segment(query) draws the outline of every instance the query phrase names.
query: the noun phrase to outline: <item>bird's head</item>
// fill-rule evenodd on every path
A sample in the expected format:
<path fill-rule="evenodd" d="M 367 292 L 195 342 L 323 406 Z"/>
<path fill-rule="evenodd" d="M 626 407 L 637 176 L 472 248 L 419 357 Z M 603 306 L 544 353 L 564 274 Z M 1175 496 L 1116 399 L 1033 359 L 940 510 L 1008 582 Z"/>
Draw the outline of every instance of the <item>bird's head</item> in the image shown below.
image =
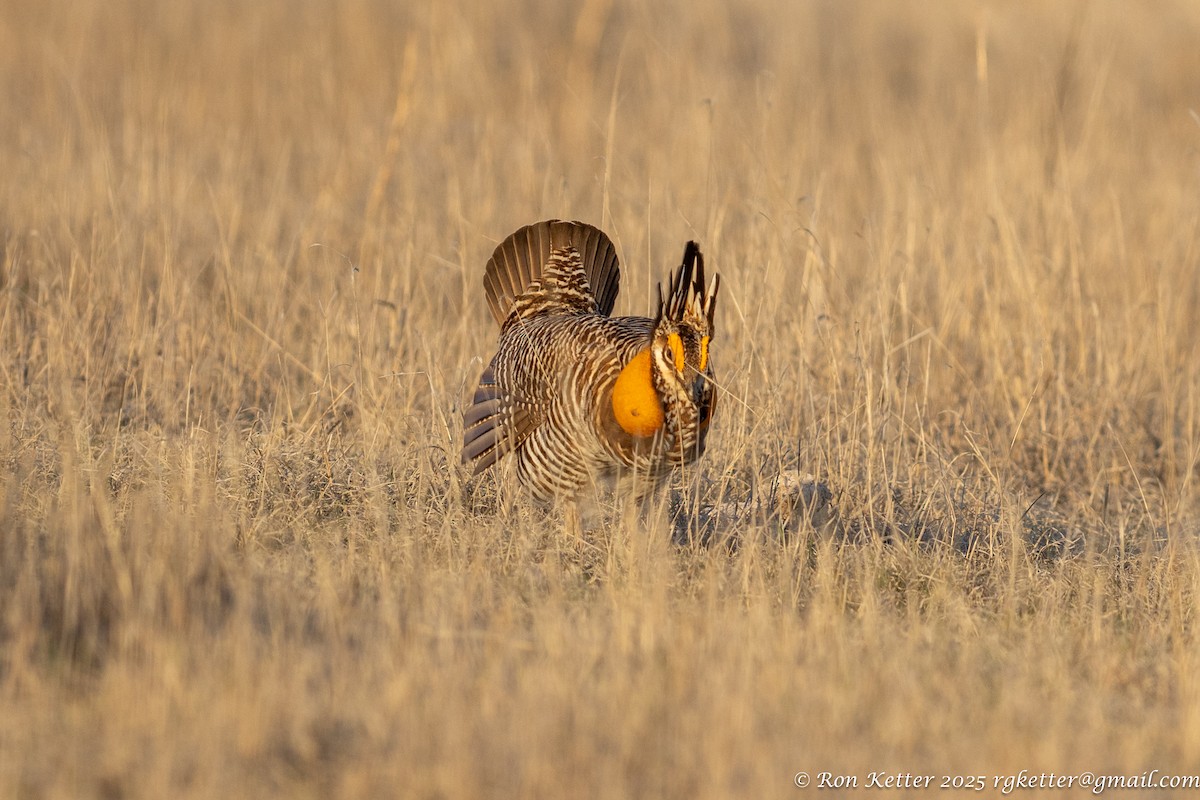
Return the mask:
<path fill-rule="evenodd" d="M 658 405 L 657 413 L 630 414 L 631 406 L 622 418 L 622 408 L 615 408 L 621 426 L 634 435 L 652 435 L 665 426 L 672 454 L 679 460 L 690 460 L 703 451 L 704 439 L 715 405 L 715 387 L 710 355 L 710 346 L 714 331 L 714 317 L 719 275 L 706 284 L 703 257 L 696 242 L 688 242 L 682 263 L 671 276 L 665 293 L 659 284 L 659 303 L 649 347 L 634 358 L 619 377 L 613 406 L 624 393 L 622 383 L 645 385 L 647 373 L 654 392 L 647 405 Z"/>

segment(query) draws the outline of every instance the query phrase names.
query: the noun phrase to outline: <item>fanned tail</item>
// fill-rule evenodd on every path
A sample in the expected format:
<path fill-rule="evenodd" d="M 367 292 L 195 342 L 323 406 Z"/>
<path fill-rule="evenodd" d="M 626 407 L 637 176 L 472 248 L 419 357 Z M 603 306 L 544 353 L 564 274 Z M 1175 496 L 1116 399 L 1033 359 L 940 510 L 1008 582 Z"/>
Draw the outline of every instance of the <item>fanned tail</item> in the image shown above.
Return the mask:
<path fill-rule="evenodd" d="M 601 231 L 587 223 L 556 220 L 547 220 L 520 228 L 504 240 L 496 249 L 486 265 L 484 285 L 489 307 L 497 323 L 503 326 L 520 298 L 552 288 L 567 289 L 569 297 L 588 296 L 594 299 L 595 312 L 610 316 L 619 288 L 619 264 L 615 249 L 610 239 Z M 585 279 L 580 285 L 548 287 L 543 284 L 548 265 L 558 268 L 565 281 L 571 277 L 571 270 L 581 268 Z M 578 263 L 565 257 L 572 248 L 578 256 Z M 551 263 L 557 250 L 556 264 Z"/>

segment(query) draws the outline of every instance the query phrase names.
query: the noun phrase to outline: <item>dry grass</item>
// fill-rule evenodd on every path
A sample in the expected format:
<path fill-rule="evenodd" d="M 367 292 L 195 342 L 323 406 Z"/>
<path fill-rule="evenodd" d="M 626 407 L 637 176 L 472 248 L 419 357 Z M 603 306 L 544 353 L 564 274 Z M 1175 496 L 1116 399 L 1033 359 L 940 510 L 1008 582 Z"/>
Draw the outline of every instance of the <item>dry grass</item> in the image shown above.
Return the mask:
<path fill-rule="evenodd" d="M 1200 412 L 1200 15 L 1192 3 L 637 2 L 590 0 L 573 11 L 517 0 L 490 4 L 100 0 L 8 0 L 0 27 L 0 797 L 765 797 L 794 795 L 793 772 L 1200 771 L 1200 634 L 1197 630 Z M 698 238 L 725 278 L 716 359 L 726 389 L 706 460 L 677 487 L 690 503 L 760 493 L 783 467 L 814 473 L 834 492 L 841 522 L 831 535 L 751 517 L 737 527 L 738 548 L 673 547 L 664 513 L 575 540 L 510 495 L 510 475 L 469 482 L 457 466 L 460 404 L 495 339 L 480 287 L 482 265 L 495 242 L 517 226 L 548 215 L 588 219 L 611 231 L 626 262 L 621 312 L 639 312 L 688 237 Z"/>

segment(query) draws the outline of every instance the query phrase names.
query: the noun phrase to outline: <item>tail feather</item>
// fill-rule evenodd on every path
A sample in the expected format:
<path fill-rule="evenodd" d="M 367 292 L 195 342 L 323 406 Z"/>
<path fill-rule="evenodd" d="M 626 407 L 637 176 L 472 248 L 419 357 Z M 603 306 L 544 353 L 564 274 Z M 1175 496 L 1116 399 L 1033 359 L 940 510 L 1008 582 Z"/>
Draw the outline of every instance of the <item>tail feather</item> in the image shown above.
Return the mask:
<path fill-rule="evenodd" d="M 590 292 L 595 299 L 597 312 L 610 316 L 619 288 L 619 264 L 614 245 L 603 232 L 586 223 L 547 220 L 521 228 L 504 240 L 496 249 L 486 265 L 484 286 L 490 309 L 497 323 L 502 326 L 513 309 L 514 302 L 540 281 L 553 249 L 573 248 L 578 253 Z"/>

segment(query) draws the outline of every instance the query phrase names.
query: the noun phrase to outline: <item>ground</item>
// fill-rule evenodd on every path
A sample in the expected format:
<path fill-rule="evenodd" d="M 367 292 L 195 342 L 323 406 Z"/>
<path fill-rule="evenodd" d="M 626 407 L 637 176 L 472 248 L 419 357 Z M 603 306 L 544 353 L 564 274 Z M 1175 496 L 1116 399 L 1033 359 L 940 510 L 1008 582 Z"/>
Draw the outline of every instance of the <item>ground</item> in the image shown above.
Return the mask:
<path fill-rule="evenodd" d="M 773 797 L 810 795 L 821 780 L 899 776 L 890 796 L 923 796 L 916 779 L 980 776 L 993 795 L 1018 774 L 1200 775 L 1200 656 L 1197 462 L 1200 458 L 1200 12 L 1192 2 L 699 2 L 467 3 L 8 0 L 0 28 L 0 797 L 24 798 Z M 676 479 L 653 510 L 576 537 L 515 492 L 511 469 L 471 479 L 458 464 L 462 407 L 497 337 L 482 292 L 482 267 L 494 245 L 518 226 L 547 217 L 583 218 L 609 232 L 624 260 L 619 313 L 644 313 L 687 239 L 697 239 L 723 282 L 712 355 L 722 389 L 705 459 Z M 1087 792 L 1041 786 L 1022 797 Z M 796 496 L 825 503 L 817 517 Z"/>

